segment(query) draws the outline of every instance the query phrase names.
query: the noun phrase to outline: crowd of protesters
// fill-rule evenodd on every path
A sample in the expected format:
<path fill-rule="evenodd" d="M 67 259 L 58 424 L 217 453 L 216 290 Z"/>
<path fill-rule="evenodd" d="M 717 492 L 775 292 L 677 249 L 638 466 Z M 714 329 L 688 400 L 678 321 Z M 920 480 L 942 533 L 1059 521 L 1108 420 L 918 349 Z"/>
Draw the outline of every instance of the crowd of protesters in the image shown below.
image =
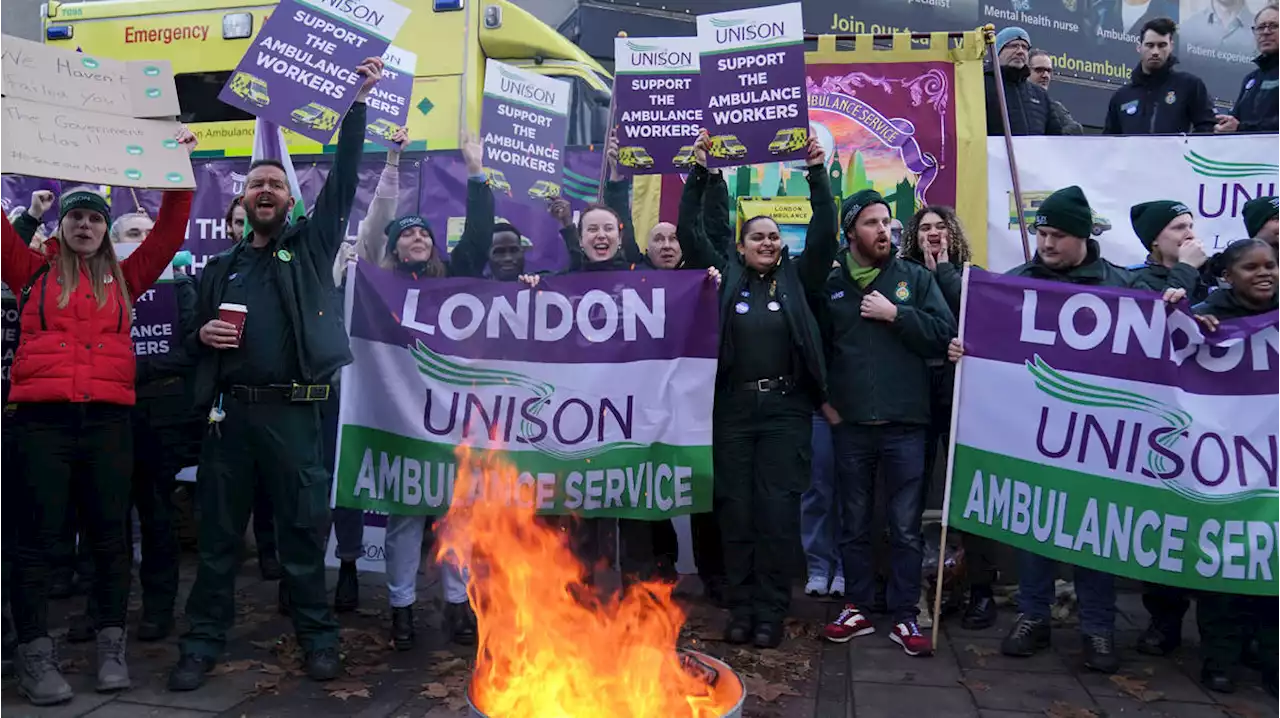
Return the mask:
<path fill-rule="evenodd" d="M 101 193 L 81 187 L 57 197 L 58 225 L 50 237 L 37 236 L 40 219 L 56 198 L 44 191 L 3 233 L 3 281 L 18 295 L 21 330 L 5 427 L 6 464 L 17 468 L 11 499 L 23 507 L 5 536 L 6 582 L 19 691 L 37 706 L 71 700 L 47 621 L 48 601 L 81 581 L 91 594 L 74 636 L 98 642 L 98 691 L 129 688 L 126 637 L 161 641 L 174 631 L 179 555 L 173 526 L 172 481 L 191 444 L 176 435 L 199 435 L 198 570 L 185 610 L 187 629 L 167 684 L 172 691 L 198 690 L 218 662 L 235 619 L 234 584 L 251 515 L 264 579 L 279 580 L 279 609 L 292 618 L 308 677 L 324 682 L 342 673 L 336 614 L 359 605 L 360 512 L 328 509 L 337 431 L 339 369 L 352 362 L 340 298 L 348 264 L 358 258 L 421 281 L 460 276 L 538 286 L 541 275 L 526 272 L 521 229 L 496 220 L 479 138 L 460 141 L 468 176 L 465 227 L 460 243 L 447 255 L 427 218 L 397 211 L 399 151 L 390 152 L 353 246 L 343 242 L 353 206 L 367 114 L 363 99 L 382 74 L 382 63 L 372 57 L 358 67 L 365 83 L 341 126 L 333 166 L 308 216 L 291 220 L 295 202 L 284 166 L 274 160 L 255 160 L 225 218 L 235 246 L 210 260 L 197 279 L 179 275 L 179 346 L 162 361 L 133 356 L 131 307 L 179 256 L 193 194 L 166 191 L 159 215 L 116 218 Z M 713 417 L 714 510 L 692 517 L 693 552 L 707 597 L 730 612 L 723 640 L 767 649 L 780 644 L 791 598 L 793 546 L 802 543 L 807 565 L 806 593 L 848 600 L 823 636 L 838 643 L 876 632 L 867 614 L 877 605 L 894 619 L 889 638 L 911 656 L 931 656 L 934 646 L 921 628 L 924 504 L 950 423 L 963 271 L 972 253 L 954 208 L 929 205 L 902 219 L 876 190 L 860 189 L 837 206 L 827 174 L 827 150 L 810 136 L 805 160 L 812 214 L 802 251 L 792 255 L 772 217 L 746 217 L 735 234 L 724 175 L 707 167 L 710 137 L 701 132 L 676 216 L 646 229 L 633 225 L 629 181 L 619 173 L 616 139 L 609 139 L 605 201 L 574 215 L 563 198 L 548 203 L 570 257 L 569 272 L 699 270 L 718 286 L 720 344 Z M 1194 215 L 1177 197 L 1133 206 L 1131 224 L 1149 254 L 1145 265 L 1122 268 L 1102 258 L 1085 192 L 1073 185 L 1043 200 L 1035 221 L 1035 258 L 1009 273 L 1053 282 L 1152 290 L 1171 303 L 1189 301 L 1207 332 L 1220 320 L 1276 310 L 1277 198 L 1256 198 L 1245 205 L 1243 236 L 1210 260 L 1195 234 Z M 1155 19 L 1142 31 L 1142 64 L 1113 104 L 1117 133 L 1142 117 L 1149 131 L 1275 129 L 1275 6 L 1254 18 L 1264 82 L 1246 81 L 1233 115 L 1215 117 L 1176 104 L 1177 122 L 1142 103 L 1158 83 L 1199 83 L 1172 69 L 1172 26 Z M 1225 692 L 1251 638 L 1269 690 L 1276 690 L 1275 600 L 1200 593 L 1198 614 L 1205 649 L 1204 684 Z M 1027 32 L 1007 27 L 996 39 L 1013 134 L 1069 134 L 1080 130 L 1068 111 L 1047 95 L 1052 58 L 1032 50 Z M 391 638 L 397 650 L 415 645 L 414 610 L 427 518 L 391 515 L 385 538 Z M 1048 646 L 1056 567 L 1050 559 L 1018 551 L 1018 618 L 1001 645 L 1008 656 L 1030 656 Z M 1085 666 L 1108 674 L 1118 670 L 1114 576 L 1076 566 Z M 676 536 L 670 522 L 618 521 L 623 580 L 675 579 Z M 971 629 L 994 626 L 997 572 L 991 541 L 965 535 L 970 597 L 961 621 Z M 1177 649 L 1189 592 L 1149 585 L 1145 597 L 1152 621 L 1137 650 L 1162 654 Z M 442 567 L 447 631 L 458 644 L 475 643 L 477 619 L 467 601 L 465 560 L 451 556 Z M 125 625 L 130 583 L 129 521 L 131 506 L 140 518 L 142 613 L 135 630 Z M 872 518 L 877 483 L 886 495 L 887 568 L 879 601 Z M 565 525 L 585 562 L 604 555 L 596 520 Z M 339 579 L 331 602 L 325 587 L 324 553 L 330 524 L 336 526 Z M 240 325 L 219 311 L 228 304 L 251 308 Z M 113 249 L 117 242 L 142 243 L 124 260 Z M 989 91 L 988 119 L 1004 130 Z"/>

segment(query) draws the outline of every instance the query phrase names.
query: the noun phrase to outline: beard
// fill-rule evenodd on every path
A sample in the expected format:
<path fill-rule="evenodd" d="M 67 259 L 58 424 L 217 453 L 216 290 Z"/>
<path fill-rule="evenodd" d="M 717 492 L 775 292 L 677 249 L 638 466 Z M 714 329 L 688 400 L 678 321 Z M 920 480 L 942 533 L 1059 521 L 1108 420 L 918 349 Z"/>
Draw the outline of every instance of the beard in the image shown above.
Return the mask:
<path fill-rule="evenodd" d="M 246 222 L 255 233 L 267 236 L 272 236 L 285 224 L 289 211 L 287 206 L 281 206 L 276 208 L 270 216 L 264 219 L 260 217 L 257 210 L 246 214 Z"/>

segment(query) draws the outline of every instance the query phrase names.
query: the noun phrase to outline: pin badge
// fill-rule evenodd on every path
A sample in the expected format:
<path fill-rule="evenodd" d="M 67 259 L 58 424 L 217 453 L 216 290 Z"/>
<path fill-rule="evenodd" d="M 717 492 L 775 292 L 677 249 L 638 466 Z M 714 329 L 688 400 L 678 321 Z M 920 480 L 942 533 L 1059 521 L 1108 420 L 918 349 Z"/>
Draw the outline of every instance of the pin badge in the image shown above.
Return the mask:
<path fill-rule="evenodd" d="M 292 254 L 286 249 L 281 249 L 277 251 L 276 255 L 279 260 L 286 263 L 292 261 Z"/>
<path fill-rule="evenodd" d="M 749 291 L 745 290 L 743 290 L 740 294 L 740 296 L 744 298 L 748 298 L 750 295 Z"/>
<path fill-rule="evenodd" d="M 771 311 L 776 312 L 780 310 L 780 304 L 776 301 L 771 301 L 767 304 L 767 308 Z"/>
<path fill-rule="evenodd" d="M 735 311 L 739 314 L 746 314 L 749 310 L 749 305 L 745 302 L 738 302 L 735 306 Z"/>

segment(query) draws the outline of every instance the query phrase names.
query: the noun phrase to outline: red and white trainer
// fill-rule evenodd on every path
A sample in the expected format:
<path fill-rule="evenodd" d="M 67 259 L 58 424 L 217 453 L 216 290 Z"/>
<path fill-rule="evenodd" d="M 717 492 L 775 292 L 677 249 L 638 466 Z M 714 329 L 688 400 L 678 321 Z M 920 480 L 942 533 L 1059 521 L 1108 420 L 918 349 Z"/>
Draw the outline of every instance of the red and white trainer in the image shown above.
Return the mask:
<path fill-rule="evenodd" d="M 847 604 L 836 619 L 825 627 L 823 633 L 827 640 L 838 643 L 844 643 L 855 637 L 871 634 L 875 632 L 875 627 L 861 612 L 854 604 Z"/>
<path fill-rule="evenodd" d="M 932 656 L 933 648 L 928 637 L 922 634 L 916 620 L 912 620 L 896 623 L 890 636 L 892 641 L 902 647 L 903 651 L 910 656 Z"/>

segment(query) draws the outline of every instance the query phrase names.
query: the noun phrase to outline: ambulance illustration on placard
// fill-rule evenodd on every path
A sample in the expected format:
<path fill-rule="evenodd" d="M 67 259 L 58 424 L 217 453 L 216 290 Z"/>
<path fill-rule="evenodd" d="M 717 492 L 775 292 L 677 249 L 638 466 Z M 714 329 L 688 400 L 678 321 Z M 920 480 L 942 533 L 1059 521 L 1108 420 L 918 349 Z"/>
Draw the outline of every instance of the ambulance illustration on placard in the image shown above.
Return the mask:
<path fill-rule="evenodd" d="M 807 128 L 789 128 L 779 130 L 768 146 L 770 153 L 776 155 L 789 153 L 803 148 L 808 138 Z"/>
<path fill-rule="evenodd" d="M 693 145 L 687 145 L 681 147 L 679 152 L 673 159 L 674 166 L 681 169 L 690 168 L 695 164 L 695 149 Z"/>
<path fill-rule="evenodd" d="M 394 135 L 402 128 L 384 118 L 379 118 L 367 126 L 367 131 L 371 134 L 381 137 L 389 141 L 393 141 Z"/>
<path fill-rule="evenodd" d="M 747 154 L 747 149 L 739 140 L 736 135 L 719 135 L 711 138 L 711 143 L 710 154 L 716 158 L 725 159 L 731 159 L 743 157 Z"/>
<path fill-rule="evenodd" d="M 1040 204 L 1053 192 L 1045 191 L 1028 190 L 1022 192 L 1024 220 L 1028 229 L 1034 232 L 1035 220 Z M 1093 211 L 1091 234 L 1096 237 L 1112 229 L 1112 224 L 1108 218 Z M 1015 194 L 1009 190 L 1008 195 L 1010 209 L 1008 227 L 1015 230 L 1019 225 L 1017 215 Z"/>
<path fill-rule="evenodd" d="M 260 107 L 266 107 L 270 102 L 266 81 L 244 72 L 237 72 L 230 81 L 230 89 L 234 94 L 250 103 Z"/>
<path fill-rule="evenodd" d="M 561 189 L 558 184 L 545 180 L 538 180 L 528 191 L 528 197 L 535 199 L 555 199 L 560 197 Z"/>
<path fill-rule="evenodd" d="M 622 166 L 635 169 L 649 169 L 653 167 L 655 163 L 653 159 L 643 147 L 628 146 L 620 148 L 619 153 L 619 162 Z"/>
<path fill-rule="evenodd" d="M 504 192 L 509 196 L 512 196 L 512 188 L 504 173 L 499 170 L 485 168 L 488 183 L 492 189 Z"/>
<path fill-rule="evenodd" d="M 291 119 L 296 122 L 318 131 L 327 131 L 335 129 L 340 118 L 336 111 L 313 101 L 306 106 L 295 109 L 291 114 Z"/>

